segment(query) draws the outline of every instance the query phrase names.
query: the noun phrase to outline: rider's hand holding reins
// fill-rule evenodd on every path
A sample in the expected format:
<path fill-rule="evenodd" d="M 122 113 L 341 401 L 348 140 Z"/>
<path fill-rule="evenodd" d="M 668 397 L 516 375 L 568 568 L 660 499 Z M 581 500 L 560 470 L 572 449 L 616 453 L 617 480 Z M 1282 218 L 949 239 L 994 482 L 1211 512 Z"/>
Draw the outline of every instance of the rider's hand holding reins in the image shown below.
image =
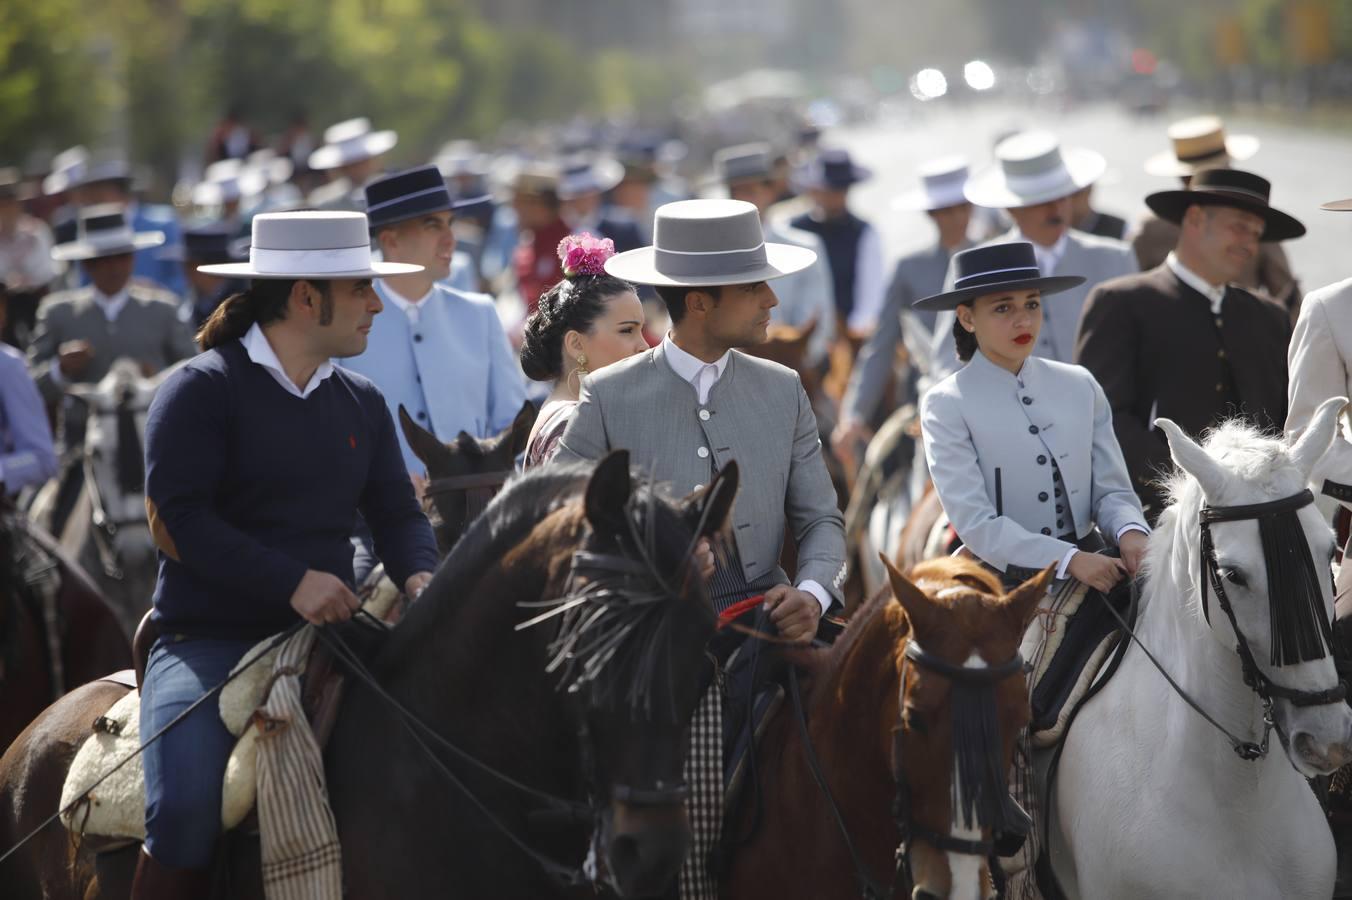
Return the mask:
<path fill-rule="evenodd" d="M 1132 530 L 1123 533 L 1118 540 L 1120 554 L 1128 575 L 1134 578 L 1138 573 L 1144 561 L 1149 539 L 1142 531 Z"/>
<path fill-rule="evenodd" d="M 715 570 L 715 558 L 711 543 L 708 538 L 700 538 L 696 544 L 694 552 L 695 563 L 699 569 L 702 578 L 707 582 L 712 578 Z"/>
<path fill-rule="evenodd" d="M 428 572 L 420 572 L 412 575 L 407 579 L 405 586 L 405 595 L 411 600 L 416 600 L 432 579 L 432 573 Z"/>
<path fill-rule="evenodd" d="M 361 605 L 356 596 L 340 579 L 331 574 L 314 570 L 308 570 L 290 599 L 291 606 L 305 619 L 312 624 L 321 625 L 347 621 Z"/>
<path fill-rule="evenodd" d="M 822 610 L 821 605 L 813 595 L 788 585 L 776 585 L 766 592 L 764 606 L 770 613 L 770 617 L 784 639 L 796 643 L 808 643 L 816 633 Z"/>
<path fill-rule="evenodd" d="M 1127 567 L 1121 559 L 1078 550 L 1072 557 L 1067 571 L 1072 577 L 1094 589 L 1103 593 L 1110 591 L 1127 573 Z"/>

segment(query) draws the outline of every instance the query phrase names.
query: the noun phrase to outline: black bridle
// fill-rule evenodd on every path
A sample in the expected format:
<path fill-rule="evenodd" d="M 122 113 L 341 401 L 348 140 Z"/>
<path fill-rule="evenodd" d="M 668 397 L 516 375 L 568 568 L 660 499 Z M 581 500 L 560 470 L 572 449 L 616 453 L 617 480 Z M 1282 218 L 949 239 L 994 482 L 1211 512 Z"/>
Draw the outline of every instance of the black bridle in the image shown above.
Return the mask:
<path fill-rule="evenodd" d="M 449 550 L 467 527 L 484 511 L 506 482 L 515 472 L 510 469 L 471 474 L 441 477 L 430 480 L 424 489 L 424 496 L 431 501 L 441 522 L 433 522 L 444 549 Z M 452 510 L 458 512 L 461 516 L 457 522 L 446 514 Z M 459 510 L 452 504 L 459 504 Z"/>
<path fill-rule="evenodd" d="M 988 859 L 992 880 L 999 879 L 997 857 L 1017 854 L 1031 827 L 1031 818 L 1008 793 L 994 696 L 995 686 L 1008 677 L 1024 677 L 1024 659 L 1016 652 L 1012 658 L 996 666 L 979 668 L 956 665 L 926 652 L 917 641 L 907 643 L 898 693 L 898 723 L 893 733 L 891 766 L 895 789 L 891 813 L 899 835 L 890 890 L 869 874 L 826 780 L 810 738 L 796 672 L 789 676 L 789 689 L 808 766 L 831 811 L 851 859 L 861 900 L 882 900 L 899 895 L 909 897 L 915 886 L 910 854 L 914 840 L 924 841 L 940 851 Z M 953 746 L 956 770 L 963 774 L 961 796 L 955 791 L 953 799 L 954 818 L 963 817 L 977 829 L 990 829 L 991 839 L 963 839 L 929 829 L 915 821 L 903 757 L 904 708 L 909 668 L 924 668 L 952 682 Z"/>
<path fill-rule="evenodd" d="M 1306 691 L 1277 684 L 1258 664 L 1240 627 L 1226 591 L 1210 528 L 1213 523 L 1258 520 L 1267 570 L 1272 644 L 1271 663 L 1277 667 L 1324 658 L 1331 653 L 1331 622 L 1324 614 L 1319 580 L 1305 535 L 1299 524 L 1297 512 L 1314 501 L 1308 489 L 1291 496 L 1268 502 L 1236 506 L 1215 507 L 1203 504 L 1199 514 L 1202 574 L 1201 585 L 1203 613 L 1209 625 L 1208 582 L 1234 631 L 1245 684 L 1261 698 L 1269 714 L 1273 699 L 1284 699 L 1299 707 L 1329 705 L 1342 702 L 1348 694 L 1344 683 L 1319 691 Z M 1293 582 L 1294 602 L 1286 602 L 1288 593 L 1278 594 L 1278 586 Z M 1266 728 L 1273 727 L 1268 714 Z"/>

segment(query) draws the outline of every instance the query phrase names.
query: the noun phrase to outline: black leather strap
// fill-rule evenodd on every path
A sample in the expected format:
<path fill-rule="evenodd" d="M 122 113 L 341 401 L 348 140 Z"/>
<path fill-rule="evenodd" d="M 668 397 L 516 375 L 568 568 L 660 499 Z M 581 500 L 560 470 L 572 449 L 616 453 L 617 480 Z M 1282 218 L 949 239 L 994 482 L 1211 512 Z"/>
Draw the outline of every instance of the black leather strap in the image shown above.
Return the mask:
<path fill-rule="evenodd" d="M 1352 485 L 1335 482 L 1326 478 L 1321 488 L 1321 493 L 1325 495 L 1340 501 L 1352 503 Z"/>

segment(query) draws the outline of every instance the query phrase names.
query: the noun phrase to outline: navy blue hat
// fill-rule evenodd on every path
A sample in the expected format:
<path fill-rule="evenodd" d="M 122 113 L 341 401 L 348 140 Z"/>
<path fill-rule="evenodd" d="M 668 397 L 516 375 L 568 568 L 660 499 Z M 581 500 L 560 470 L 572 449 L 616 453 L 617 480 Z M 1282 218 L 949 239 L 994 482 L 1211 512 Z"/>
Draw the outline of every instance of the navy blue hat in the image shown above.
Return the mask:
<path fill-rule="evenodd" d="M 1032 243 L 1021 241 L 980 246 L 957 253 L 953 258 L 954 290 L 920 299 L 912 303 L 913 308 L 928 310 L 949 310 L 979 297 L 997 292 L 1039 290 L 1044 296 L 1068 290 L 1085 282 L 1087 278 L 1080 276 L 1041 276 Z"/>
<path fill-rule="evenodd" d="M 835 190 L 843 190 L 854 184 L 868 179 L 873 175 L 870 170 L 853 162 L 848 151 L 841 149 L 823 149 L 817 157 L 800 170 L 795 179 L 799 187 Z"/>
<path fill-rule="evenodd" d="M 436 165 L 425 165 L 373 179 L 365 186 L 366 212 L 372 230 L 422 215 L 444 211 L 456 211 L 482 202 L 485 198 L 453 199 L 444 178 Z"/>
<path fill-rule="evenodd" d="M 240 235 L 236 227 L 220 222 L 214 222 L 184 229 L 181 243 L 168 246 L 158 255 L 161 260 L 182 262 L 189 261 L 202 264 L 219 264 L 237 262 L 248 258 L 248 238 Z"/>

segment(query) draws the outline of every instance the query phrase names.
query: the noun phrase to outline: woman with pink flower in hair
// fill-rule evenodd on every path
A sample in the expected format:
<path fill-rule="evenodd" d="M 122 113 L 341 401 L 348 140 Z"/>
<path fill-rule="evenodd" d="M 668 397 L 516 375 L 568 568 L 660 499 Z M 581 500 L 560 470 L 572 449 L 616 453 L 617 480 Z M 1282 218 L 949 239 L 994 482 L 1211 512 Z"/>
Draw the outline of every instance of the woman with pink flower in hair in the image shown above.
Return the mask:
<path fill-rule="evenodd" d="M 523 372 L 534 381 L 554 381 L 554 388 L 541 409 L 527 446 L 524 464 L 528 469 L 550 461 L 578 402 L 582 379 L 589 373 L 647 349 L 643 335 L 644 315 L 642 305 L 633 285 L 605 273 L 604 261 L 615 254 L 614 242 L 584 233 L 565 238 L 557 247 L 564 277 L 541 296 L 537 307 L 525 323 L 520 356 Z"/>

